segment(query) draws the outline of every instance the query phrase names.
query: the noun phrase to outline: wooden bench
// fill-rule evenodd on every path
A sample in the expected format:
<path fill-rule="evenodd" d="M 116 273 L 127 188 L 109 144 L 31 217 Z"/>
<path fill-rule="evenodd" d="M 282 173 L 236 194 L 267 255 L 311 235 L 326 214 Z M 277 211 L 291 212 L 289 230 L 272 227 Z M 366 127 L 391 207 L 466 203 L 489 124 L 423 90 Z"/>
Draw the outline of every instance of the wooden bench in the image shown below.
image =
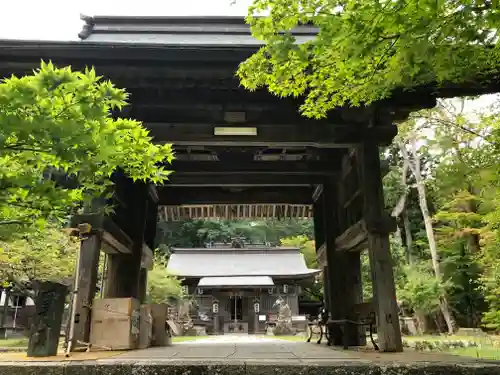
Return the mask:
<path fill-rule="evenodd" d="M 354 305 L 354 319 L 329 319 L 326 323 L 326 329 L 328 332 L 327 337 L 328 341 L 328 345 L 332 345 L 333 338 L 331 333 L 338 327 L 341 331 L 342 341 L 344 349 L 348 349 L 349 345 L 349 338 L 347 333 L 349 325 L 357 327 L 362 326 L 369 326 L 370 338 L 375 350 L 380 350 L 373 337 L 373 330 L 376 323 L 376 315 L 371 301 Z"/>

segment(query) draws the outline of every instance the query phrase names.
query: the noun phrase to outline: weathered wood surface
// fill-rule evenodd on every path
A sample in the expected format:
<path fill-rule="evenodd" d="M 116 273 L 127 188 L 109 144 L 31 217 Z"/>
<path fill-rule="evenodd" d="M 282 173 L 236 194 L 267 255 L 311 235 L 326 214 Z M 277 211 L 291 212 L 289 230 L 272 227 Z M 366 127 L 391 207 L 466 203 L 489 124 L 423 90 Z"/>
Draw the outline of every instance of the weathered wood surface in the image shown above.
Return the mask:
<path fill-rule="evenodd" d="M 89 225 L 91 230 L 93 231 L 102 233 L 101 237 L 102 239 L 102 247 L 103 251 L 109 254 L 124 253 L 126 254 L 131 252 L 132 241 L 125 231 L 121 229 L 117 223 L 113 219 L 102 214 L 83 214 L 81 215 L 76 215 L 71 218 L 70 226 L 72 234 L 77 235 L 82 227 Z"/>
<path fill-rule="evenodd" d="M 144 184 L 135 184 L 130 181 L 125 179 L 120 182 L 125 193 L 120 197 L 125 206 L 120 210 L 116 210 L 116 215 L 115 220 L 132 241 L 131 254 L 115 254 L 109 256 L 109 260 L 107 276 L 107 281 L 105 293 L 105 298 L 122 298 L 131 297 L 139 299 L 144 289 L 140 282 L 141 262 L 146 223 L 148 199 L 149 195 L 148 185 Z"/>
<path fill-rule="evenodd" d="M 37 294 L 35 300 L 35 308 L 36 312 L 30 328 L 30 335 L 27 353 L 28 357 L 42 357 L 55 356 L 57 353 L 64 309 L 68 287 L 62 284 L 50 282 L 42 282 L 35 286 Z"/>
<path fill-rule="evenodd" d="M 389 231 L 368 231 L 368 247 L 372 280 L 375 308 L 377 315 L 378 336 L 381 351 L 388 352 L 399 352 L 403 350 L 401 335 L 398 316 L 393 269 L 393 264 L 390 252 Z M 380 165 L 379 149 L 376 143 L 366 143 L 358 148 L 364 194 L 364 219 L 366 223 L 375 223 L 383 221 L 384 214 L 383 209 L 384 203 Z"/>
<path fill-rule="evenodd" d="M 75 286 L 75 290 L 72 297 L 74 301 L 71 307 L 75 313 L 70 315 L 75 317 L 73 321 L 74 327 L 72 337 L 68 338 L 72 340 L 72 348 L 76 347 L 78 341 L 88 343 L 90 339 L 91 311 L 94 298 L 96 294 L 97 288 L 98 269 L 101 244 L 101 234 L 98 232 L 88 234 L 87 237 L 82 239 L 80 247 L 77 275 L 78 279 Z"/>
<path fill-rule="evenodd" d="M 366 249 L 368 245 L 367 242 L 368 236 L 368 232 L 364 220 L 360 220 L 345 230 L 341 235 L 336 238 L 335 242 L 338 250 L 341 251 L 348 251 L 353 250 L 360 251 Z"/>

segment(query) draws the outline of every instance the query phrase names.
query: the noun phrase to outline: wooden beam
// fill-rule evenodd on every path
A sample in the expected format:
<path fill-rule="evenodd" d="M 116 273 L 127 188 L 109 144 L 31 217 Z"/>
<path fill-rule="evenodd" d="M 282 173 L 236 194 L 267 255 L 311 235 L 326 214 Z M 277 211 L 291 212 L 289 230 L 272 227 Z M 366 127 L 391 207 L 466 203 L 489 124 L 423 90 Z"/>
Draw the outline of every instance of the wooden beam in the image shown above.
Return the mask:
<path fill-rule="evenodd" d="M 336 247 L 337 251 L 359 251 L 367 247 L 367 240 L 368 234 L 364 220 L 361 220 L 354 224 L 346 230 L 339 236 L 335 239 Z"/>
<path fill-rule="evenodd" d="M 326 244 L 324 243 L 316 250 L 317 256 L 316 254 L 317 261 L 319 266 L 323 268 L 327 266 L 326 251 Z"/>
<path fill-rule="evenodd" d="M 131 253 L 132 241 L 128 235 L 117 225 L 113 219 L 102 214 L 82 214 L 71 217 L 69 227 L 70 233 L 77 235 L 79 231 L 79 226 L 89 224 L 92 230 L 101 233 L 103 251 L 110 254 L 121 253 L 126 253 L 124 254 Z"/>
<path fill-rule="evenodd" d="M 286 146 L 303 146 L 336 148 L 344 148 L 352 146 L 369 139 L 382 143 L 390 143 L 397 133 L 397 126 L 390 124 L 369 129 L 351 124 L 335 126 L 328 126 L 322 123 L 309 122 L 307 126 L 302 124 L 279 125 L 273 124 L 262 124 L 256 125 L 249 123 L 240 126 L 249 127 L 256 126 L 258 135 L 252 136 L 220 136 L 214 136 L 214 127 L 228 127 L 228 124 L 213 124 L 213 117 L 206 117 L 206 123 L 193 124 L 189 123 L 145 123 L 144 126 L 149 130 L 154 142 L 164 142 L 179 145 L 201 145 L 205 146 L 230 145 L 236 146 L 241 145 Z"/>
<path fill-rule="evenodd" d="M 174 160 L 171 165 L 171 169 L 184 175 L 206 175 L 211 173 L 226 174 L 235 174 L 239 175 L 248 174 L 260 175 L 269 174 L 276 176 L 281 174 L 294 175 L 305 175 L 309 176 L 314 175 L 335 175 L 338 170 L 336 161 L 257 161 L 235 162 L 230 160 L 224 161 L 196 161 Z M 174 178 L 175 174 L 171 176 Z"/>
<path fill-rule="evenodd" d="M 239 174 L 211 173 L 192 175 L 181 172 L 175 172 L 169 178 L 165 185 L 174 187 L 181 186 L 201 187 L 202 186 L 237 186 L 241 187 L 258 186 L 310 186 L 314 184 L 319 184 L 323 182 L 325 177 L 321 175 L 314 175 L 265 174 L 261 175 L 257 174 L 247 174 L 243 173 Z"/>
<path fill-rule="evenodd" d="M 159 205 L 185 205 L 192 204 L 196 205 L 203 204 L 239 204 L 251 203 L 258 204 L 277 204 L 282 203 L 312 205 L 312 188 L 308 187 L 253 187 L 244 189 L 230 190 L 214 187 L 192 188 L 194 187 L 162 187 L 159 193 L 160 198 Z"/>

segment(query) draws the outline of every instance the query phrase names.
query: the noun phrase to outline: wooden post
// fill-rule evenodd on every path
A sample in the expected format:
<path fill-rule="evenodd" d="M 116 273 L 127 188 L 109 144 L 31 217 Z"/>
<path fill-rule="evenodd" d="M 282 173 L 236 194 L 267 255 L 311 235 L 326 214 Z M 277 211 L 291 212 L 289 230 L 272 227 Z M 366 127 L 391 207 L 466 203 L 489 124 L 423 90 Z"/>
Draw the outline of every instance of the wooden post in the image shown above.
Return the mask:
<path fill-rule="evenodd" d="M 346 281 L 346 306 L 353 308 L 355 304 L 359 304 L 363 302 L 363 295 L 361 273 L 361 253 L 357 251 L 353 251 L 349 252 L 345 252 L 344 256 L 346 257 L 346 270 L 347 274 Z M 350 339 L 349 345 L 356 346 L 362 346 L 366 345 L 366 327 L 360 326 L 352 330 L 351 334 L 353 335 Z M 347 316 L 352 319 L 357 318 L 351 315 L 353 310 L 347 312 Z"/>
<path fill-rule="evenodd" d="M 122 298 L 131 297 L 140 299 L 140 283 L 141 261 L 146 221 L 147 203 L 147 185 L 143 184 L 134 184 L 127 180 L 119 182 L 127 185 L 127 193 L 124 198 L 127 209 L 122 211 L 116 219 L 117 224 L 129 235 L 133 242 L 132 249 L 132 254 L 120 254 L 110 255 L 108 263 L 107 286 L 105 292 L 105 298 Z"/>
<path fill-rule="evenodd" d="M 393 271 L 393 265 L 390 250 L 388 225 L 384 217 L 384 203 L 378 144 L 367 142 L 358 147 L 358 159 L 360 163 L 364 197 L 364 208 L 363 213 L 368 232 L 368 239 L 369 255 L 373 287 L 374 303 L 377 316 L 377 327 L 380 350 L 386 352 L 401 352 L 403 349 L 398 314 Z"/>
<path fill-rule="evenodd" d="M 328 275 L 329 281 L 328 285 L 330 296 L 330 312 L 332 319 L 337 320 L 348 319 L 353 320 L 357 318 L 354 315 L 354 305 L 362 301 L 360 258 L 359 253 L 350 253 L 337 250 L 335 241 L 337 237 L 341 232 L 340 222 L 342 218 L 340 216 L 342 211 L 339 206 L 338 190 L 335 182 L 331 181 L 324 185 L 323 193 L 325 225 L 325 229 L 327 248 Z M 347 343 L 350 346 L 357 346 L 364 345 L 365 341 L 359 333 L 358 327 L 351 325 L 347 325 L 343 334 L 338 326 L 330 334 L 334 345 L 343 345 Z"/>
<path fill-rule="evenodd" d="M 322 246 L 325 245 L 325 225 L 324 220 L 323 197 L 321 193 L 316 199 L 313 205 L 314 237 L 315 235 L 315 248 L 317 256 L 319 255 L 319 251 Z M 321 264 L 323 272 L 324 292 L 323 300 L 325 308 L 330 312 L 330 297 L 328 283 L 329 285 L 328 269 L 321 259 L 317 259 Z M 326 254 L 322 255 L 326 257 Z"/>
<path fill-rule="evenodd" d="M 139 282 L 138 293 L 138 297 L 137 297 L 141 303 L 145 303 L 146 299 L 147 291 L 147 280 L 148 270 L 144 268 L 140 268 Z"/>
<path fill-rule="evenodd" d="M 329 293 L 329 311 L 332 319 L 345 319 L 345 301 L 344 297 L 345 287 L 345 266 L 343 263 L 344 259 L 341 254 L 336 251 L 335 239 L 339 232 L 337 219 L 336 192 L 335 185 L 329 181 L 324 187 L 322 195 L 325 239 L 326 247 L 326 256 L 328 272 L 328 281 L 327 286 Z M 342 332 L 338 329 L 332 329 L 330 333 L 333 345 L 343 345 Z"/>
<path fill-rule="evenodd" d="M 65 302 L 68 289 L 66 285 L 50 282 L 44 282 L 37 286 L 37 294 L 35 304 L 35 308 L 36 312 L 30 327 L 30 335 L 27 353 L 27 357 L 41 357 L 56 356 L 58 348 Z"/>
<path fill-rule="evenodd" d="M 91 312 L 92 304 L 97 291 L 97 285 L 99 258 L 101 246 L 101 237 L 100 233 L 91 232 L 86 237 L 81 240 L 77 272 L 78 278 L 75 282 L 72 308 L 75 312 L 70 315 L 74 317 L 74 327 L 70 339 L 72 349 L 76 347 L 78 341 L 88 343 L 90 338 Z"/>

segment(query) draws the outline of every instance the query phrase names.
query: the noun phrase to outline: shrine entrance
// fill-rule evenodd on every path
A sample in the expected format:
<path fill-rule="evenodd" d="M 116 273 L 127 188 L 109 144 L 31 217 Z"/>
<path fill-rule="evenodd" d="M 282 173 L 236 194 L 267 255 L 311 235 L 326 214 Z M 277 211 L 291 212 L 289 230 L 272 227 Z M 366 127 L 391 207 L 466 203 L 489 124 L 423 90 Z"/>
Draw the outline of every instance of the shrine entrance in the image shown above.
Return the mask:
<path fill-rule="evenodd" d="M 167 220 L 190 218 L 313 218 L 318 260 L 324 277 L 326 306 L 333 321 L 357 320 L 357 307 L 363 303 L 360 270 L 360 253 L 365 250 L 369 254 L 374 297 L 369 305 L 375 315 L 380 349 L 385 352 L 402 351 L 402 347 L 388 234 L 395 229 L 393 220 L 384 210 L 382 178 L 387 169 L 380 163 L 379 147 L 390 144 L 397 131 L 396 123 L 406 118 L 411 111 L 435 106 L 435 97 L 430 91 L 409 93 L 365 107 L 336 108 L 323 120 L 307 120 L 298 113 L 300 98 L 278 99 L 264 90 L 249 92 L 243 89 L 234 75 L 239 63 L 256 51 L 256 44 L 242 18 L 145 18 L 95 17 L 88 20 L 78 42 L 21 43 L 13 48 L 0 48 L 0 72 L 2 76 L 22 75 L 38 67 L 40 59 L 50 60 L 57 66 L 71 65 L 75 70 L 94 65 L 96 73 L 130 92 L 130 106 L 117 115 L 131 117 L 142 121 L 155 142 L 172 143 L 176 154 L 171 179 L 163 186 L 135 183 L 124 176 L 116 175 L 115 212 L 109 216 L 82 215 L 72 218 L 71 226 L 83 238 L 79 262 L 78 297 L 75 302 L 74 342 L 88 342 L 92 301 L 95 295 L 99 253 L 101 249 L 108 253 L 107 280 L 104 297 L 133 297 L 143 301 L 145 297 L 147 273 L 150 268 L 158 215 Z M 364 345 L 365 339 L 352 327 L 343 333 L 334 333 L 333 344 L 340 345 L 346 337 L 348 345 Z M 231 319 L 242 321 L 243 298 L 229 298 Z M 311 37 L 316 31 L 306 26 L 296 32 L 299 39 Z"/>

